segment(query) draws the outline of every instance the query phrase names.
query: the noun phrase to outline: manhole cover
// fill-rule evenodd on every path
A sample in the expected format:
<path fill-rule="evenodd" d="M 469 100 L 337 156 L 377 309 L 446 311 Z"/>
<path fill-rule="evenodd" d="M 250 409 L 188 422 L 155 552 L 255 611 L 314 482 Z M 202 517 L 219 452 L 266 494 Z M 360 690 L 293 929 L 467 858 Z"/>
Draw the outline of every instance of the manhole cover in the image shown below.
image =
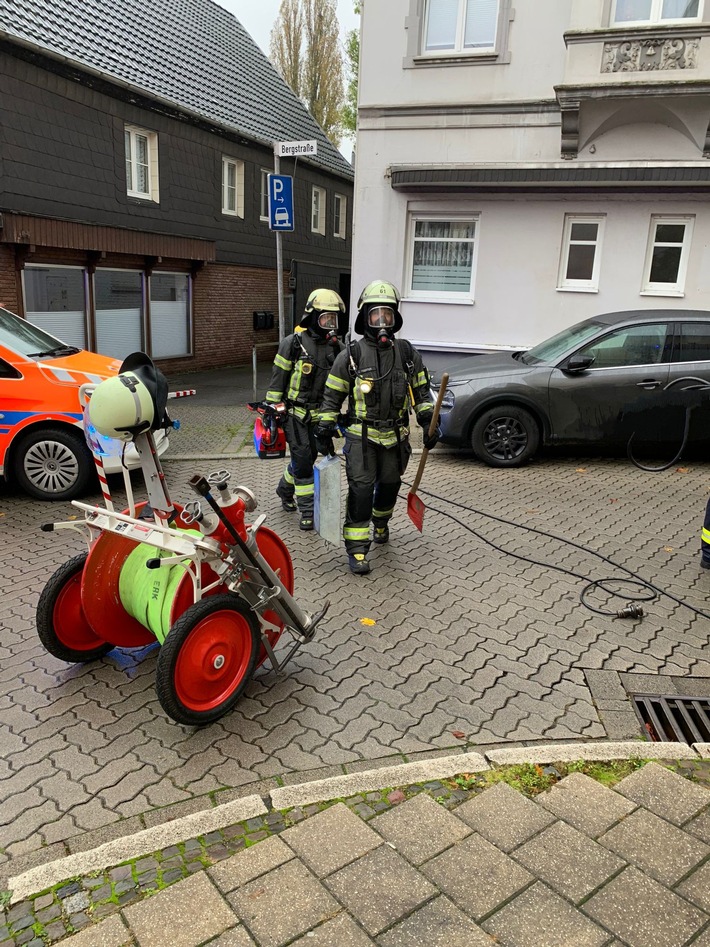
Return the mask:
<path fill-rule="evenodd" d="M 710 742 L 710 699 L 687 697 L 675 695 L 662 696 L 654 695 L 631 694 L 634 709 L 650 739 L 657 742 L 677 741 L 690 744 L 698 742 Z"/>

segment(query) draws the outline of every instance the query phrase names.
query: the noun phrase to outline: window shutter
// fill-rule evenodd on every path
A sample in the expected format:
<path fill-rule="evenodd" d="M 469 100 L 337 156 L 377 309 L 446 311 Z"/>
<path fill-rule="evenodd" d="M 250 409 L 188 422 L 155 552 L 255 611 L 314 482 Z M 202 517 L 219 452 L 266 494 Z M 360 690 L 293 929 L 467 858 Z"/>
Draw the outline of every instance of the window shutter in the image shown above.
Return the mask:
<path fill-rule="evenodd" d="M 49 311 L 41 312 L 28 310 L 26 314 L 28 321 L 49 333 L 67 344 L 76 346 L 80 348 L 86 348 L 85 315 L 83 311 Z"/>
<path fill-rule="evenodd" d="M 99 353 L 113 358 L 122 359 L 134 352 L 142 350 L 141 309 L 107 309 L 96 312 L 96 348 Z"/>
<path fill-rule="evenodd" d="M 175 301 L 151 301 L 151 341 L 152 357 L 158 359 L 162 358 L 182 356 L 190 354 L 190 347 L 188 333 L 188 324 L 185 299 Z"/>
<path fill-rule="evenodd" d="M 452 49 L 455 47 L 459 6 L 460 0 L 429 0 L 427 23 L 426 50 L 433 50 Z"/>
<path fill-rule="evenodd" d="M 498 0 L 468 0 L 466 14 L 464 42 L 465 48 L 491 48 L 495 46 L 498 12 Z"/>

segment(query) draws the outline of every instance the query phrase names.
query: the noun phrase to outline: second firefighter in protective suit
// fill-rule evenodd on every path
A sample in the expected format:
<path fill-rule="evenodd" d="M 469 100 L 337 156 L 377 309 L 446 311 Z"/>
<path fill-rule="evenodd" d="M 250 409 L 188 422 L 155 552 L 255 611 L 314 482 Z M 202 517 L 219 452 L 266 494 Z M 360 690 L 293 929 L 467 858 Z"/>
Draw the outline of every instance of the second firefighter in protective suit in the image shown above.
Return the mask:
<path fill-rule="evenodd" d="M 300 529 L 311 530 L 314 524 L 314 480 L 313 465 L 318 453 L 313 431 L 320 418 L 319 408 L 323 395 L 326 380 L 342 347 L 339 337 L 345 333 L 345 306 L 340 296 L 331 289 L 316 289 L 309 295 L 300 324 L 306 331 L 291 334 L 281 342 L 274 360 L 272 374 L 265 400 L 273 405 L 284 401 L 288 409 L 284 428 L 290 451 L 290 460 L 276 489 L 285 511 L 300 511 Z"/>
<path fill-rule="evenodd" d="M 315 431 L 320 453 L 332 453 L 332 440 L 341 404 L 348 396 L 349 408 L 344 450 L 349 489 L 343 534 L 351 571 L 360 575 L 369 574 L 370 520 L 374 527 L 374 543 L 383 544 L 389 540 L 389 524 L 411 451 L 409 440 L 409 412 L 412 407 L 418 422 L 425 430 L 425 446 L 431 450 L 438 440 L 437 433 L 429 438 L 427 429 L 434 413 L 429 378 L 419 353 L 407 340 L 394 338 L 402 326 L 397 289 L 390 282 L 374 281 L 364 289 L 358 302 L 358 313 L 354 329 L 364 339 L 350 344 L 339 355 L 327 380 L 321 410 L 321 421 Z"/>

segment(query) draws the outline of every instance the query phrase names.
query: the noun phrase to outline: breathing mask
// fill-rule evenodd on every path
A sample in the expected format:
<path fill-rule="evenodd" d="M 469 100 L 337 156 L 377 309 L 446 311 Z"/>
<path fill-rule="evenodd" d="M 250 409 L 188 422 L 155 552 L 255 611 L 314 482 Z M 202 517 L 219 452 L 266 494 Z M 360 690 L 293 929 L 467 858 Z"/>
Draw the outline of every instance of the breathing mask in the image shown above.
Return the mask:
<path fill-rule="evenodd" d="M 319 313 L 315 325 L 318 334 L 325 339 L 326 343 L 334 346 L 338 346 L 338 337 L 337 333 L 338 327 L 338 313 L 331 311 L 324 311 Z"/>
<path fill-rule="evenodd" d="M 367 320 L 367 326 L 368 334 L 377 341 L 378 346 L 384 349 L 390 348 L 394 343 L 394 332 L 395 314 L 393 309 L 388 306 L 374 306 L 368 311 Z"/>

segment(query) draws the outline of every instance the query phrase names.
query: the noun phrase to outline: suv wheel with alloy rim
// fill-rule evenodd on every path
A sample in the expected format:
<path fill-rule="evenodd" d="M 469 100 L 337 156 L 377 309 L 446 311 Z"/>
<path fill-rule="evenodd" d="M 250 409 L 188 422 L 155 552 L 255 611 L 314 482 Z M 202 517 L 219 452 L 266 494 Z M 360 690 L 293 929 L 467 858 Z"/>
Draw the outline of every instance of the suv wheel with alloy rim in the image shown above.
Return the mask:
<path fill-rule="evenodd" d="M 540 441 L 540 432 L 536 421 L 528 411 L 515 405 L 508 404 L 494 407 L 484 412 L 475 423 L 472 431 L 471 440 L 472 447 L 478 459 L 490 466 L 499 467 L 514 467 L 523 465 L 533 458 L 538 449 Z"/>

